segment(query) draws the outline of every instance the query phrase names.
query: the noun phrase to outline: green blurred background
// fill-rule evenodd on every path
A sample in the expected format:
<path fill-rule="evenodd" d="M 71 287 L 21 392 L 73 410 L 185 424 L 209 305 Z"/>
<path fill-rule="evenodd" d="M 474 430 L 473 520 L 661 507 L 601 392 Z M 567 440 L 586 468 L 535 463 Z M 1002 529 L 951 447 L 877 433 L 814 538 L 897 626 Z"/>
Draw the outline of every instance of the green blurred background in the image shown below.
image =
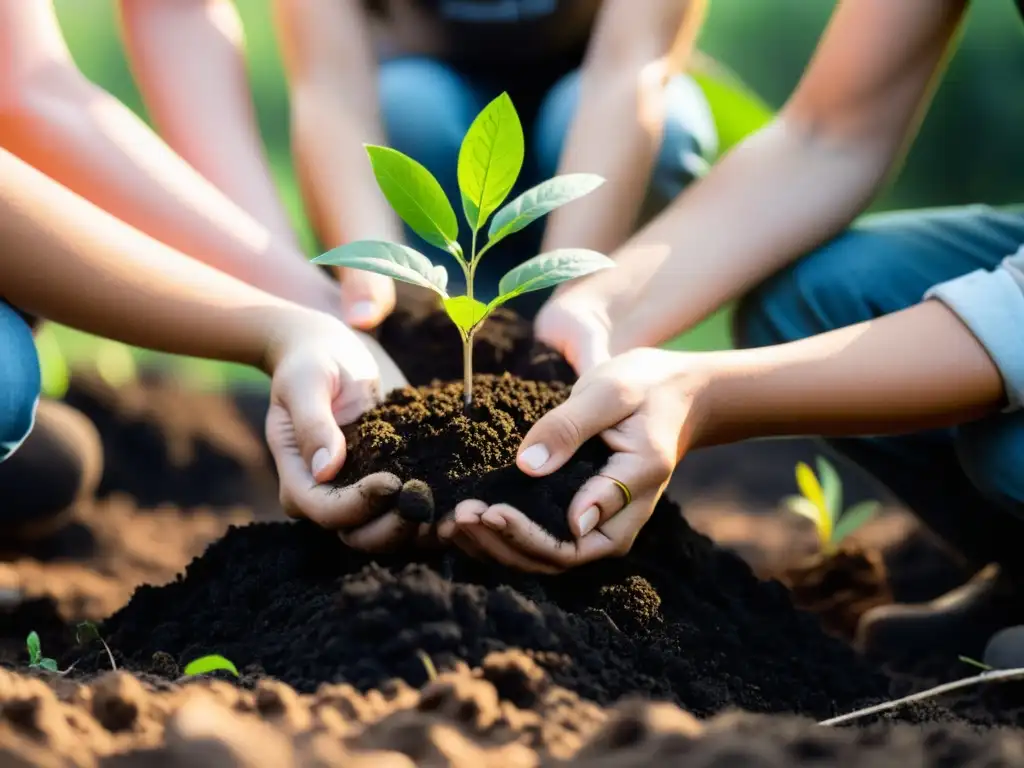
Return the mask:
<path fill-rule="evenodd" d="M 998 204 L 1024 201 L 1024 162 L 1020 143 L 1024 118 L 1024 27 L 1011 0 L 975 0 L 957 53 L 900 176 L 876 205 L 874 210 L 982 202 Z M 781 105 L 795 85 L 835 4 L 829 0 L 713 0 L 699 47 L 735 71 L 772 109 Z M 260 125 L 278 184 L 311 256 L 316 248 L 303 214 L 290 161 L 287 98 L 267 0 L 235 0 L 246 30 L 249 71 Z M 131 378 L 137 360 L 173 366 L 185 384 L 217 388 L 229 380 L 258 381 L 258 374 L 218 364 L 142 353 L 51 326 L 39 339 L 47 391 L 58 396 L 66 380 L 66 365 L 95 365 L 111 381 Z M 58 14 L 71 51 L 83 72 L 145 118 L 146 114 L 121 50 L 115 0 L 56 0 Z M 727 346 L 727 313 L 721 313 L 672 345 L 700 350 Z M 750 113 L 728 100 L 721 102 L 716 119 L 733 122 L 729 131 L 743 130 Z"/>

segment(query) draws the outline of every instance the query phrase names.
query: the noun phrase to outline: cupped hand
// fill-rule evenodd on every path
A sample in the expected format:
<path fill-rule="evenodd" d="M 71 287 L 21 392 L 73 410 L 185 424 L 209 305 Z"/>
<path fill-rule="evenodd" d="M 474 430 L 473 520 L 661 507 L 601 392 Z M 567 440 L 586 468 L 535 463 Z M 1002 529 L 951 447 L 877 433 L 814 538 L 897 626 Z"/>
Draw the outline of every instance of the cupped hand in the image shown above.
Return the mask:
<path fill-rule="evenodd" d="M 638 349 L 621 355 L 590 370 L 579 379 L 567 401 L 540 418 L 522 441 L 516 464 L 526 474 L 535 477 L 547 476 L 567 463 L 587 439 L 600 435 L 613 452 L 606 465 L 577 492 L 568 509 L 569 525 L 576 538 L 571 542 L 560 542 L 516 508 L 505 504 L 488 505 L 480 500 L 465 500 L 457 506 L 453 517 L 439 525 L 438 535 L 477 557 L 490 557 L 518 570 L 555 573 L 602 558 L 627 554 L 660 498 L 680 457 L 697 439 L 704 417 L 704 398 L 708 380 L 696 356 L 653 349 Z M 627 505 L 626 493 L 614 480 L 625 485 L 631 497 Z"/>
<path fill-rule="evenodd" d="M 379 552 L 398 547 L 417 533 L 390 508 L 402 484 L 394 474 L 378 473 L 363 478 L 354 484 L 339 489 L 331 484 L 346 459 L 346 442 L 340 426 L 351 423 L 381 400 L 383 394 L 407 383 L 396 365 L 371 338 L 350 329 L 336 319 L 319 312 L 302 311 L 296 320 L 282 329 L 271 362 L 272 375 L 271 400 L 266 420 L 266 437 L 278 471 L 281 503 L 288 516 L 307 518 L 324 527 L 338 531 L 344 541 L 354 547 Z"/>

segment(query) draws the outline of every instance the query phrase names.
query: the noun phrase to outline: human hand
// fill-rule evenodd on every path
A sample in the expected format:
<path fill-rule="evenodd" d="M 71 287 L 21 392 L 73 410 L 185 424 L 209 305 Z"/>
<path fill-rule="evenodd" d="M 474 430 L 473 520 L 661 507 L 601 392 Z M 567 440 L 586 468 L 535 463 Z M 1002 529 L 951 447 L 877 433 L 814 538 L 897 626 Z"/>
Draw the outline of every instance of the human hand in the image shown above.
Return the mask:
<path fill-rule="evenodd" d="M 389 508 L 401 486 L 400 480 L 391 473 L 376 473 L 342 489 L 330 484 L 346 460 L 346 442 L 339 425 L 351 423 L 381 400 L 382 394 L 407 384 L 399 369 L 372 338 L 351 330 L 335 318 L 316 312 L 302 309 L 280 325 L 280 335 L 273 343 L 268 362 L 272 376 L 271 401 L 266 420 L 266 436 L 279 474 L 281 503 L 288 516 L 309 519 L 326 528 L 338 530 L 343 541 L 354 547 L 376 551 L 390 548 L 411 534 L 406 524 Z"/>
<path fill-rule="evenodd" d="M 609 359 L 612 324 L 607 303 L 595 294 L 579 293 L 554 294 L 541 308 L 534 321 L 534 332 L 537 340 L 544 342 L 562 355 L 580 376 Z"/>
<path fill-rule="evenodd" d="M 351 327 L 366 331 L 374 329 L 394 310 L 396 303 L 395 282 L 389 277 L 361 270 L 345 268 L 339 271 L 342 317 Z"/>
<path fill-rule="evenodd" d="M 535 477 L 547 476 L 563 466 L 587 440 L 599 434 L 614 453 L 604 467 L 578 490 L 568 509 L 569 524 L 576 538 L 572 543 L 560 542 L 518 510 L 506 504 L 489 505 L 479 500 L 465 500 L 457 506 L 453 517 L 439 525 L 438 536 L 477 556 L 487 556 L 519 570 L 554 573 L 602 558 L 626 554 L 660 498 L 680 457 L 699 440 L 706 420 L 706 393 L 709 387 L 702 356 L 651 349 L 640 349 L 622 354 L 583 374 L 564 403 L 540 418 L 524 438 L 516 463 L 525 474 Z"/>

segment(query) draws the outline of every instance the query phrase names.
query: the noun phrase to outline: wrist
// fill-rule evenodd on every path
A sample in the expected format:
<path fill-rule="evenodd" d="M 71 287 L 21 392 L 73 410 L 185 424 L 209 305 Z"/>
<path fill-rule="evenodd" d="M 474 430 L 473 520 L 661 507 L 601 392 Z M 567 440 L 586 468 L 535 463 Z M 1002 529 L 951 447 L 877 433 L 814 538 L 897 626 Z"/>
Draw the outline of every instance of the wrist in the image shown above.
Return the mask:
<path fill-rule="evenodd" d="M 761 427 L 765 421 L 760 411 L 763 401 L 761 397 L 762 385 L 757 369 L 745 363 L 742 354 L 729 351 L 691 353 L 679 352 L 665 352 L 674 357 L 672 380 L 677 397 L 691 403 L 692 412 L 686 417 L 690 427 L 687 444 L 689 448 L 709 447 L 764 436 Z"/>
<path fill-rule="evenodd" d="M 314 337 L 323 332 L 337 331 L 340 321 L 325 313 L 295 304 L 284 303 L 269 310 L 263 314 L 263 328 L 261 350 L 257 367 L 269 376 L 273 376 L 274 372 L 285 355 L 298 344 Z"/>

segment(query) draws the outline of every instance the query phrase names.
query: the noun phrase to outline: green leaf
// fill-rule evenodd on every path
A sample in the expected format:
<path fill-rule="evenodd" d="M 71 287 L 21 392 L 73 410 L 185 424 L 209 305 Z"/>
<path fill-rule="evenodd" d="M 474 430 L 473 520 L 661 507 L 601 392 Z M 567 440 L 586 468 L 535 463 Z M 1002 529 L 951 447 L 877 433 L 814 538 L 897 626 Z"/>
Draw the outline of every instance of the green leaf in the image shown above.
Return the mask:
<path fill-rule="evenodd" d="M 426 256 L 406 246 L 384 241 L 362 240 L 341 245 L 313 259 L 314 264 L 348 267 L 386 275 L 395 279 L 432 290 L 446 298 L 447 274 L 443 267 L 433 265 Z"/>
<path fill-rule="evenodd" d="M 499 210 L 491 221 L 488 232 L 489 242 L 494 243 L 513 233 L 518 232 L 534 221 L 556 209 L 595 190 L 606 181 L 598 175 L 581 173 L 558 176 L 529 189 Z"/>
<path fill-rule="evenodd" d="M 39 663 L 41 659 L 41 643 L 37 631 L 31 631 L 26 638 L 26 646 L 29 656 L 30 664 L 34 665 Z"/>
<path fill-rule="evenodd" d="M 824 457 L 818 456 L 816 464 L 826 507 L 834 525 L 843 511 L 843 488 L 842 481 L 833 464 Z"/>
<path fill-rule="evenodd" d="M 490 308 L 481 302 L 467 296 L 458 296 L 444 300 L 444 308 L 451 319 L 464 333 L 468 333 L 489 314 Z"/>
<path fill-rule="evenodd" d="M 57 662 L 53 659 L 49 658 L 42 658 L 37 666 L 48 671 L 54 672 L 58 672 L 59 670 Z"/>
<path fill-rule="evenodd" d="M 867 500 L 854 505 L 840 517 L 835 527 L 832 537 L 832 543 L 836 545 L 863 525 L 881 509 L 881 503 L 874 500 Z"/>
<path fill-rule="evenodd" d="M 219 670 L 227 671 L 237 677 L 241 676 L 234 664 L 226 658 L 220 655 L 213 654 L 201 657 L 192 661 L 185 667 L 184 674 L 188 676 L 200 675 Z"/>
<path fill-rule="evenodd" d="M 614 267 L 615 263 L 608 257 L 595 251 L 584 249 L 559 249 L 535 256 L 506 273 L 499 282 L 499 297 L 491 305 L 499 304 L 524 293 L 539 290 L 604 269 Z"/>
<path fill-rule="evenodd" d="M 430 244 L 450 251 L 458 236 L 458 224 L 456 215 L 439 182 L 423 165 L 400 152 L 391 148 L 366 144 L 366 149 L 380 189 L 395 212 L 421 237 Z"/>
<path fill-rule="evenodd" d="M 502 93 L 485 107 L 474 120 L 463 139 L 458 158 L 457 175 L 467 221 L 474 231 L 479 230 L 491 214 L 502 204 L 514 185 L 523 165 L 525 153 L 523 130 L 519 118 L 508 94 Z"/>

